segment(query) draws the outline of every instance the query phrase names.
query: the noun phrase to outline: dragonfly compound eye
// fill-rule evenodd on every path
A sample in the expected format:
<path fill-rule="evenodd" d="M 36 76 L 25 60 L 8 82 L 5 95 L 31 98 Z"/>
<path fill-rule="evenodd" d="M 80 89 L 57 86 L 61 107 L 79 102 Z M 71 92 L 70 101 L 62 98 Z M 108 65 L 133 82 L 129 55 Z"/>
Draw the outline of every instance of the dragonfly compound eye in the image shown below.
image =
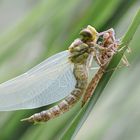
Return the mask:
<path fill-rule="evenodd" d="M 92 41 L 96 42 L 98 37 L 98 33 L 95 28 L 89 25 L 88 24 L 87 28 L 83 29 L 80 33 L 81 36 L 82 34 L 82 39 L 85 41 Z"/>
<path fill-rule="evenodd" d="M 92 32 L 91 31 L 87 29 L 83 29 L 80 33 L 80 34 L 82 37 L 82 39 L 87 40 L 91 40 L 92 38 Z"/>

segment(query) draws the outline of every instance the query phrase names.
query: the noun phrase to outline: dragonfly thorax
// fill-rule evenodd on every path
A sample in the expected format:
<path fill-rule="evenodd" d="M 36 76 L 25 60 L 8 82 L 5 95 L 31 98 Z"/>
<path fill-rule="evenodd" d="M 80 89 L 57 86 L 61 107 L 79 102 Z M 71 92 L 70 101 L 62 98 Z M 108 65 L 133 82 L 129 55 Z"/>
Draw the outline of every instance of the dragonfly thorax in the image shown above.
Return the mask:
<path fill-rule="evenodd" d="M 71 54 L 70 58 L 71 62 L 76 63 L 82 64 L 86 63 L 87 60 L 89 56 L 93 50 L 92 48 L 97 40 L 98 38 L 98 33 L 95 29 L 95 28 L 89 25 L 87 27 L 80 32 L 81 38 L 76 39 L 71 45 L 70 44 L 69 50 Z"/>
<path fill-rule="evenodd" d="M 70 50 L 71 56 L 68 58 L 72 61 L 70 62 L 82 64 L 86 63 L 87 60 L 91 52 L 91 50 L 90 46 L 83 42 L 79 39 L 78 39 L 74 41 L 74 44 L 73 42 L 69 48 L 69 52 Z"/>

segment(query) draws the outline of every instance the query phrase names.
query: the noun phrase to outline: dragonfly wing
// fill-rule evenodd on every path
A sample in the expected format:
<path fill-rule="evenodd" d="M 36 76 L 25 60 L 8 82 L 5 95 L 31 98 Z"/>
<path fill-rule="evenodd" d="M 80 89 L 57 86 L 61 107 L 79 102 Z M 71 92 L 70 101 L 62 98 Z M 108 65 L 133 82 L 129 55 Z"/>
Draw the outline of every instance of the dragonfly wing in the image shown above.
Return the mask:
<path fill-rule="evenodd" d="M 68 50 L 63 52 L 59 53 L 49 58 L 40 64 L 23 74 L 0 85 L 0 110 L 3 111 L 15 110 L 24 109 L 30 109 L 39 107 L 47 105 L 58 101 L 69 95 L 72 90 L 74 89 L 76 82 L 75 78 L 73 74 L 73 64 L 68 61 L 69 54 Z"/>
<path fill-rule="evenodd" d="M 100 67 L 95 60 L 94 58 L 92 61 L 92 64 L 90 68 L 89 69 L 89 81 L 93 78 L 98 71 Z"/>

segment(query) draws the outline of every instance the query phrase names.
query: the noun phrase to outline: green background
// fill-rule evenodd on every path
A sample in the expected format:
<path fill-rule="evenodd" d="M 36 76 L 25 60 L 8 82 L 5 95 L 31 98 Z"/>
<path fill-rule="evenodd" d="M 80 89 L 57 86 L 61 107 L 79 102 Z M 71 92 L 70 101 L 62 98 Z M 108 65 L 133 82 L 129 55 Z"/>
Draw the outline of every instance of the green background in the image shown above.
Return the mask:
<path fill-rule="evenodd" d="M 48 57 L 67 48 L 75 38 L 77 38 L 80 30 L 90 24 L 95 27 L 98 31 L 102 31 L 112 27 L 115 29 L 117 38 L 121 38 L 127 30 L 135 15 L 140 6 L 140 0 L 73 0 L 69 1 L 59 0 L 39 0 L 41 1 L 33 0 L 13 0 L 15 1 L 5 0 L 0 3 L 0 60 L 0 81 L 1 83 L 26 71 Z M 139 109 L 140 103 L 140 77 L 140 41 L 139 37 L 140 31 L 140 27 L 139 27 L 130 45 L 132 51 L 131 54 L 126 54 L 130 63 L 130 67 L 124 67 L 117 69 L 105 89 L 94 108 L 89 115 L 86 121 L 74 139 L 77 140 L 133 140 L 139 140 L 140 136 L 139 132 L 140 130 L 140 113 Z M 50 107 L 45 107 L 38 109 L 22 111 L 4 112 L 0 112 L 0 140 L 59 140 L 80 108 L 80 104 L 77 104 L 74 108 L 67 113 L 47 123 L 34 125 L 19 121 L 21 119 L 41 110 L 45 109 Z"/>

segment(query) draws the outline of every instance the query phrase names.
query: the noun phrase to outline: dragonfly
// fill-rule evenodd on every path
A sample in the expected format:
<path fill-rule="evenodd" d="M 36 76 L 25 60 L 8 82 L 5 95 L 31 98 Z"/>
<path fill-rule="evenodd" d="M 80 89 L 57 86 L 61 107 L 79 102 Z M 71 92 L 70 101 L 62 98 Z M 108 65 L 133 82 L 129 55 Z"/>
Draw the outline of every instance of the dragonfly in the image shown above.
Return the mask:
<path fill-rule="evenodd" d="M 37 108 L 61 101 L 59 103 L 47 110 L 43 111 L 39 113 L 36 113 L 28 118 L 22 119 L 22 121 L 35 122 L 45 122 L 50 120 L 66 112 L 78 102 L 84 94 L 83 101 L 83 105 L 90 97 L 93 86 L 88 87 L 88 80 L 89 76 L 88 75 L 93 63 L 95 62 L 96 66 L 94 69 L 95 70 L 94 74 L 95 76 L 94 81 L 99 81 L 100 77 L 99 71 L 105 66 L 116 52 L 116 50 L 112 50 L 116 47 L 114 42 L 116 42 L 111 38 L 115 36 L 110 36 L 109 32 L 98 33 L 94 27 L 89 25 L 80 31 L 80 37 L 73 41 L 73 43 L 69 46 L 68 50 L 63 51 L 52 56 L 44 61 L 25 73 L 4 83 L 0 84 L 0 111 L 9 111 L 25 109 L 32 109 Z M 107 36 L 109 33 L 109 40 L 111 40 L 109 46 L 109 41 L 107 41 Z M 103 57 L 110 53 L 111 51 L 109 58 Z M 102 35 L 103 40 L 99 41 L 99 39 Z M 96 86 L 97 82 L 94 84 L 91 82 L 92 85 Z M 112 45 L 113 43 L 114 47 L 108 47 Z"/>

